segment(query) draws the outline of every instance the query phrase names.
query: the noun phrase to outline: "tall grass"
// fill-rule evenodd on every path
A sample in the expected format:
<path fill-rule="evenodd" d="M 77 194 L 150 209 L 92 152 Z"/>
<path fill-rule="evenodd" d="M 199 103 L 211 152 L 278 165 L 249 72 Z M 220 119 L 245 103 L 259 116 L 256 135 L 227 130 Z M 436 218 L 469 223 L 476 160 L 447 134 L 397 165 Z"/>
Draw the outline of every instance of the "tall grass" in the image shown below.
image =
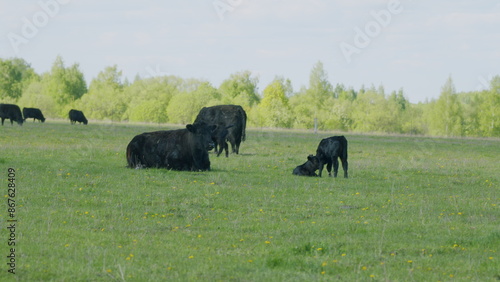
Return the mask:
<path fill-rule="evenodd" d="M 126 169 L 125 148 L 132 137 L 143 132 L 169 128 L 162 125 L 93 124 L 85 126 L 47 121 L 44 125 L 27 122 L 24 126 L 5 126 L 0 129 L 0 169 L 3 195 L 7 194 L 7 168 L 14 167 L 17 175 L 17 267 L 15 275 L 7 273 L 8 235 L 5 227 L 0 234 L 0 254 L 6 261 L 0 279 L 26 281 L 126 281 L 196 280 L 213 281 L 303 281 L 308 280 L 385 281 L 492 281 L 500 277 L 499 140 L 455 139 L 390 136 L 348 135 L 350 179 L 297 177 L 291 175 L 293 168 L 305 161 L 308 154 L 314 154 L 319 140 L 334 133 L 313 134 L 309 132 L 249 130 L 240 155 L 218 158 L 211 154 L 212 172 L 180 172 L 157 169 Z M 6 227 L 8 205 L 4 202 L 0 218 Z"/>

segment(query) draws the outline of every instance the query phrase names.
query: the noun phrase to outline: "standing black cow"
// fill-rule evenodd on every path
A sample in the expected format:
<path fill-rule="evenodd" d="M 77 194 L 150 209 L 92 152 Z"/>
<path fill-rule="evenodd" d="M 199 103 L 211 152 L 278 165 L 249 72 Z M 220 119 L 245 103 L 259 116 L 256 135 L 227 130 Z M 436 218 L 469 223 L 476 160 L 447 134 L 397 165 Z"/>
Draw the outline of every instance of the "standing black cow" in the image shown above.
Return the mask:
<path fill-rule="evenodd" d="M 201 171 L 210 170 L 210 163 L 208 153 L 213 147 L 211 135 L 216 126 L 209 126 L 203 123 L 197 123 L 195 124 L 188 124 L 185 129 L 151 132 L 143 133 L 134 137 L 128 145 L 126 154 L 127 158 L 128 167 L 133 168 L 164 168 L 176 170 L 191 171 Z"/>
<path fill-rule="evenodd" d="M 318 146 L 316 154 L 319 160 L 319 176 L 321 177 L 324 164 L 327 164 L 327 170 L 330 177 L 331 175 L 331 169 L 333 163 L 334 171 L 334 177 L 337 177 L 338 169 L 339 165 L 338 158 L 342 159 L 341 160 L 345 178 L 348 178 L 348 163 L 347 159 L 348 155 L 348 144 L 347 139 L 343 136 L 335 136 L 323 139 Z"/>
<path fill-rule="evenodd" d="M 88 122 L 85 116 L 82 111 L 72 109 L 69 111 L 69 115 L 70 123 L 72 124 L 76 124 L 76 122 L 82 123 L 82 121 L 85 126 L 86 124 L 87 126 Z"/>
<path fill-rule="evenodd" d="M 23 123 L 23 117 L 20 109 L 17 105 L 11 104 L 0 104 L 0 112 L 1 124 L 4 125 L 4 120 L 9 118 L 12 126 L 14 121 L 15 121 L 20 125 L 24 124 Z"/>
<path fill-rule="evenodd" d="M 225 150 L 225 154 L 227 158 L 228 157 L 229 149 L 228 151 L 227 137 L 229 133 L 228 129 L 234 126 L 235 125 L 232 125 L 225 127 L 223 125 L 219 125 L 212 133 L 212 140 L 214 143 L 214 152 L 217 153 L 217 157 L 219 157 L 221 153 Z"/>
<path fill-rule="evenodd" d="M 41 121 L 42 123 L 46 120 L 45 119 L 40 109 L 36 108 L 28 108 L 24 107 L 23 110 L 24 121 L 29 118 L 33 118 L 33 122 L 34 121 L 37 119 Z"/>
<path fill-rule="evenodd" d="M 227 140 L 231 143 L 233 153 L 238 154 L 241 142 L 245 140 L 246 136 L 245 132 L 247 116 L 246 113 L 240 105 L 219 105 L 218 106 L 206 107 L 202 108 L 196 118 L 195 123 L 203 122 L 210 125 L 216 125 L 220 127 L 228 128 Z"/>
<path fill-rule="evenodd" d="M 296 167 L 293 171 L 293 175 L 306 176 L 318 176 L 315 172 L 319 167 L 319 161 L 318 157 L 311 155 L 310 154 L 307 158 L 308 160 L 303 164 Z"/>

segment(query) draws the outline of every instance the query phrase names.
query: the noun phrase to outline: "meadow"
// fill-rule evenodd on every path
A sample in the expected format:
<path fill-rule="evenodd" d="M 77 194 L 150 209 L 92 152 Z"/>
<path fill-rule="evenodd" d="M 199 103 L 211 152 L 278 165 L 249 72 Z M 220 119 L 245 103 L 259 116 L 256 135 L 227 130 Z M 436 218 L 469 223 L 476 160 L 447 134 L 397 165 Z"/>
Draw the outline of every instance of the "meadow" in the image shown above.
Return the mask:
<path fill-rule="evenodd" d="M 298 177 L 291 174 L 294 167 L 305 162 L 307 155 L 314 154 L 320 139 L 340 133 L 250 129 L 238 155 L 230 154 L 229 158 L 210 156 L 213 170 L 205 172 L 179 172 L 160 169 L 126 169 L 125 151 L 127 144 L 135 135 L 149 131 L 177 128 L 171 125 L 90 122 L 87 126 L 49 120 L 42 124 L 27 122 L 22 126 L 7 124 L 0 128 L 0 190 L 5 198 L 0 205 L 2 226 L 0 234 L 1 281 L 319 281 L 494 281 L 500 279 L 500 139 L 458 139 L 403 136 L 364 135 L 344 133 L 349 142 L 349 179 L 325 177 L 321 178 Z M 8 168 L 15 169 L 16 194 L 15 274 L 8 273 L 9 238 L 8 221 Z"/>

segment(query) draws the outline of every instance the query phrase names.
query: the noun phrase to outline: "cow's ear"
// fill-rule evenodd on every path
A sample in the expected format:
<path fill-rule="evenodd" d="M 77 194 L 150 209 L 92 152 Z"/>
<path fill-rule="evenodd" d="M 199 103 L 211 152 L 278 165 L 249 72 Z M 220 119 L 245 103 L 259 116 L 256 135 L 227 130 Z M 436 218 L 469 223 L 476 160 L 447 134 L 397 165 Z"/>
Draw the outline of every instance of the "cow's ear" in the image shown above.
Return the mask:
<path fill-rule="evenodd" d="M 186 125 L 187 130 L 193 133 L 195 133 L 195 131 L 196 131 L 194 126 L 191 124 L 187 124 L 189 125 Z"/>
<path fill-rule="evenodd" d="M 314 160 L 313 159 L 313 155 L 310 155 L 306 158 L 310 161 Z"/>

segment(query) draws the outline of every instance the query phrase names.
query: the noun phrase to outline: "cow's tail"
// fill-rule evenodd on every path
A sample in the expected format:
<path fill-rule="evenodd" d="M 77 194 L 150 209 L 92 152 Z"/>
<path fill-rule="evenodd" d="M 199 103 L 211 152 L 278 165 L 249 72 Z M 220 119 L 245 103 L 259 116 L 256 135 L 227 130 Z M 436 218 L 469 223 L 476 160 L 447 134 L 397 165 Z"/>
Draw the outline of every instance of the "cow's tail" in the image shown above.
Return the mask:
<path fill-rule="evenodd" d="M 343 135 L 340 141 L 341 144 L 343 149 L 342 152 L 342 159 L 345 161 L 347 161 L 348 155 L 348 144 L 347 140 Z"/>
<path fill-rule="evenodd" d="M 140 150 L 143 140 L 142 136 L 139 135 L 134 137 L 130 143 L 128 144 L 126 154 L 127 162 L 127 166 L 130 168 L 138 168 L 142 166 L 140 159 Z"/>
<path fill-rule="evenodd" d="M 245 141 L 246 137 L 246 125 L 247 117 L 246 112 L 242 109 L 243 116 L 242 125 L 242 141 Z"/>

